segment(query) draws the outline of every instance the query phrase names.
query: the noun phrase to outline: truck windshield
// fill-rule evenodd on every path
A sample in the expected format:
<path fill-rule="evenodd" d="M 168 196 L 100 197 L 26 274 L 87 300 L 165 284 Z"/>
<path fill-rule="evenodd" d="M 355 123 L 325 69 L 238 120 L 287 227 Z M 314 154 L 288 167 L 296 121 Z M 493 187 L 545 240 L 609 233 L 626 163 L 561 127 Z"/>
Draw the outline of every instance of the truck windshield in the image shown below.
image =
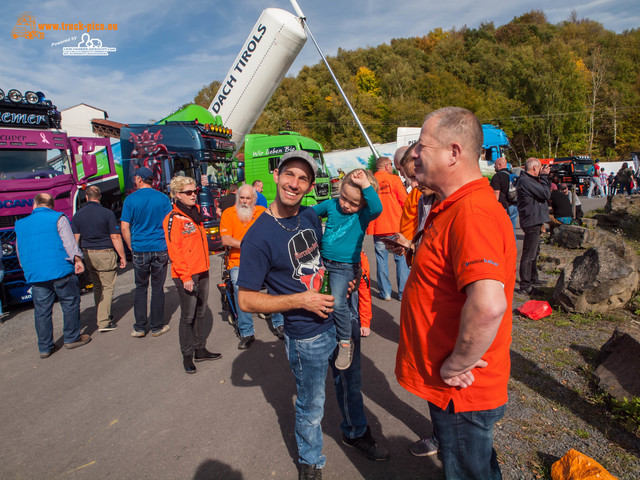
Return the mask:
<path fill-rule="evenodd" d="M 59 175 L 71 173 L 69 159 L 65 150 L 36 150 L 14 149 L 8 149 L 6 150 L 0 150 L 0 179 L 31 179 L 52 178 Z"/>
<path fill-rule="evenodd" d="M 593 163 L 583 163 L 575 162 L 574 164 L 575 172 L 578 173 L 587 173 L 591 167 Z"/>
<path fill-rule="evenodd" d="M 327 176 L 325 173 L 326 170 L 325 167 L 324 159 L 321 151 L 313 151 L 307 150 L 313 157 L 316 162 L 318 166 L 317 172 L 316 173 L 316 177 L 323 177 Z"/>

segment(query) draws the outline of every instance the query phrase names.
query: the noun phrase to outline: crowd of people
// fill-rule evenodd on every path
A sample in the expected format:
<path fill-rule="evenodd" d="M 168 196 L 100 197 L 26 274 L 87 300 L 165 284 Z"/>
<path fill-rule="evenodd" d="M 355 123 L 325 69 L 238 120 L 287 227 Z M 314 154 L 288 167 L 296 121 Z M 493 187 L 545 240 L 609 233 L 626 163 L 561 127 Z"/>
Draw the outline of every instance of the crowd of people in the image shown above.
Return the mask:
<path fill-rule="evenodd" d="M 233 289 L 240 351 L 249 348 L 255 340 L 253 314 L 270 315 L 273 334 L 283 341 L 296 387 L 295 432 L 300 479 L 320 479 L 325 462 L 321 422 L 324 414 L 326 370 L 331 369 L 340 414 L 343 443 L 377 462 L 389 459 L 389 450 L 376 439 L 367 422 L 361 388 L 361 338 L 371 334 L 371 286 L 368 260 L 361 247 L 366 233 L 374 236 L 377 294 L 382 301 L 393 301 L 393 286 L 389 276 L 389 253 L 396 264 L 396 297 L 401 303 L 395 374 L 400 385 L 426 402 L 433 433 L 415 440 L 409 451 L 416 456 L 440 454 L 447 478 L 501 479 L 501 473 L 493 443 L 493 426 L 505 413 L 510 365 L 512 303 L 516 282 L 516 219 L 525 234 L 519 273 L 519 293 L 530 294 L 539 280 L 536 265 L 543 225 L 552 219 L 566 224 L 574 220 L 577 200 L 564 183 L 552 189 L 548 166 L 530 157 L 517 181 L 504 158 L 497 159 L 493 179 L 484 178 L 479 166 L 483 137 L 481 124 L 471 111 L 450 106 L 428 114 L 415 144 L 397 149 L 394 159 L 379 157 L 374 174 L 360 168 L 343 174 L 339 196 L 310 208 L 302 206 L 303 197 L 314 187 L 317 164 L 304 150 L 285 153 L 274 171 L 276 198 L 268 205 L 260 182 L 235 188 L 218 203 L 221 240 L 227 251 L 225 261 Z M 27 280 L 31 285 L 40 358 L 49 358 L 55 351 L 51 313 L 55 296 L 59 299 L 63 314 L 64 347 L 70 349 L 88 344 L 92 338 L 80 331 L 80 292 L 77 275 L 88 269 L 93 285 L 98 330 L 106 333 L 119 327 L 110 311 L 118 270 L 127 267 L 124 244 L 131 250 L 135 283 L 132 337 L 159 336 L 169 331 L 164 305 L 164 287 L 169 261 L 180 304 L 179 345 L 185 373 L 197 373 L 196 362 L 219 359 L 222 354 L 209 351 L 203 322 L 208 305 L 210 266 L 208 245 L 194 179 L 178 175 L 170 183 L 171 199 L 151 187 L 152 172 L 144 167 L 135 171 L 135 191 L 125 199 L 119 228 L 114 213 L 100 205 L 100 188 L 93 186 L 86 189 L 87 204 L 69 221 L 54 209 L 54 198 L 46 192 L 36 195 L 33 214 L 16 222 L 18 255 Z M 619 188 L 628 189 L 625 166 L 617 175 Z M 602 191 L 601 168 L 593 188 Z M 150 312 L 146 311 L 149 283 L 151 287 Z"/>

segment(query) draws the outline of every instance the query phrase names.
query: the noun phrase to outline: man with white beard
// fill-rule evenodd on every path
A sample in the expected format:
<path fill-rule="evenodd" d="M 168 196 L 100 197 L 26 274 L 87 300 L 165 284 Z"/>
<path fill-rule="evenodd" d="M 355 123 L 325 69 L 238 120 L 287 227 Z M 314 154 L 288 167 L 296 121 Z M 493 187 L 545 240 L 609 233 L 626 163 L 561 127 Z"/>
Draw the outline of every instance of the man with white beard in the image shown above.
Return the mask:
<path fill-rule="evenodd" d="M 258 217 L 265 211 L 264 207 L 256 205 L 257 197 L 256 189 L 249 185 L 243 185 L 238 189 L 235 205 L 226 209 L 222 214 L 220 224 L 220 231 L 222 244 L 227 247 L 229 252 L 227 266 L 234 289 L 235 306 L 238 316 L 237 327 L 241 337 L 238 348 L 242 350 L 248 348 L 255 339 L 255 333 L 252 314 L 241 311 L 237 306 L 238 290 L 237 282 L 240 263 L 240 253 L 241 241 L 248 230 Z M 278 337 L 284 337 L 283 324 L 283 317 L 279 315 L 272 315 L 272 324 Z"/>

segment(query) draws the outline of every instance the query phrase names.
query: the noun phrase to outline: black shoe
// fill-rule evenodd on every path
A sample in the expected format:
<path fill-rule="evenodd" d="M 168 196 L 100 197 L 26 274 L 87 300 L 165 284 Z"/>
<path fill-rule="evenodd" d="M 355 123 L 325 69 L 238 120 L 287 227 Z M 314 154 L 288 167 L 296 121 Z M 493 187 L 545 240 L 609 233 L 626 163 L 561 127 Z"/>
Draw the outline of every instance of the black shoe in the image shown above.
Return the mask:
<path fill-rule="evenodd" d="M 275 333 L 274 333 L 279 339 L 283 340 L 284 338 L 284 329 L 283 325 L 280 325 L 275 328 Z"/>
<path fill-rule="evenodd" d="M 543 280 L 539 279 L 538 279 L 534 281 L 533 280 L 533 285 L 538 286 L 546 286 L 547 284 L 547 282 Z"/>
<path fill-rule="evenodd" d="M 522 288 L 521 286 L 521 288 L 517 288 L 514 290 L 515 292 L 516 293 L 524 295 L 531 295 L 533 292 L 533 287 Z"/>
<path fill-rule="evenodd" d="M 251 343 L 253 343 L 255 339 L 254 335 L 249 335 L 251 336 L 242 337 L 238 345 L 238 349 L 242 350 L 247 349 L 250 347 Z"/>
<path fill-rule="evenodd" d="M 205 348 L 200 349 L 195 349 L 194 362 L 200 362 L 208 360 L 216 360 L 222 357 L 222 353 L 214 353 L 210 352 Z"/>
<path fill-rule="evenodd" d="M 197 372 L 195 365 L 194 365 L 192 356 L 183 356 L 183 365 L 186 373 L 189 374 L 193 374 Z"/>
<path fill-rule="evenodd" d="M 118 325 L 115 323 L 111 321 L 104 327 L 99 328 L 99 331 L 102 332 L 106 332 L 111 331 L 116 329 Z"/>
<path fill-rule="evenodd" d="M 342 437 L 343 444 L 360 450 L 368 459 L 378 461 L 384 461 L 390 458 L 390 453 L 386 447 L 377 444 L 371 433 L 369 425 L 365 433 L 365 434 L 358 438 L 350 439 L 343 434 Z"/>
<path fill-rule="evenodd" d="M 316 465 L 300 464 L 299 480 L 322 480 L 322 469 L 316 468 Z"/>

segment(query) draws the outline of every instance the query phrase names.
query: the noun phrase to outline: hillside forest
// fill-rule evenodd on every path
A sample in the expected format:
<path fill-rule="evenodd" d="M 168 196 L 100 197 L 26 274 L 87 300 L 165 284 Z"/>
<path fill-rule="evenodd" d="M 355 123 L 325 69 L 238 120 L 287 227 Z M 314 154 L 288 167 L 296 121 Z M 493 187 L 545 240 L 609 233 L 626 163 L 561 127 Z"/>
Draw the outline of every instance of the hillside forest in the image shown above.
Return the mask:
<path fill-rule="evenodd" d="M 427 113 L 440 107 L 452 105 L 468 108 L 484 123 L 494 124 L 505 130 L 511 141 L 510 163 L 521 164 L 529 155 L 544 158 L 580 154 L 611 161 L 627 159 L 632 151 L 640 151 L 640 28 L 618 33 L 607 30 L 599 22 L 578 18 L 576 12 L 559 24 L 550 24 L 542 11 L 533 10 L 498 28 L 491 22 L 472 28 L 463 27 L 447 31 L 437 28 L 420 37 L 393 39 L 387 44 L 350 51 L 339 49 L 336 56 L 327 59 L 371 139 L 375 143 L 395 142 L 397 126 L 419 127 Z M 365 141 L 324 64 L 302 67 L 297 77 L 285 77 L 254 127 L 253 132 L 274 134 L 282 130 L 293 130 L 319 141 L 327 151 L 365 146 Z M 197 93 L 193 103 L 208 107 L 220 84 L 216 80 Z"/>

